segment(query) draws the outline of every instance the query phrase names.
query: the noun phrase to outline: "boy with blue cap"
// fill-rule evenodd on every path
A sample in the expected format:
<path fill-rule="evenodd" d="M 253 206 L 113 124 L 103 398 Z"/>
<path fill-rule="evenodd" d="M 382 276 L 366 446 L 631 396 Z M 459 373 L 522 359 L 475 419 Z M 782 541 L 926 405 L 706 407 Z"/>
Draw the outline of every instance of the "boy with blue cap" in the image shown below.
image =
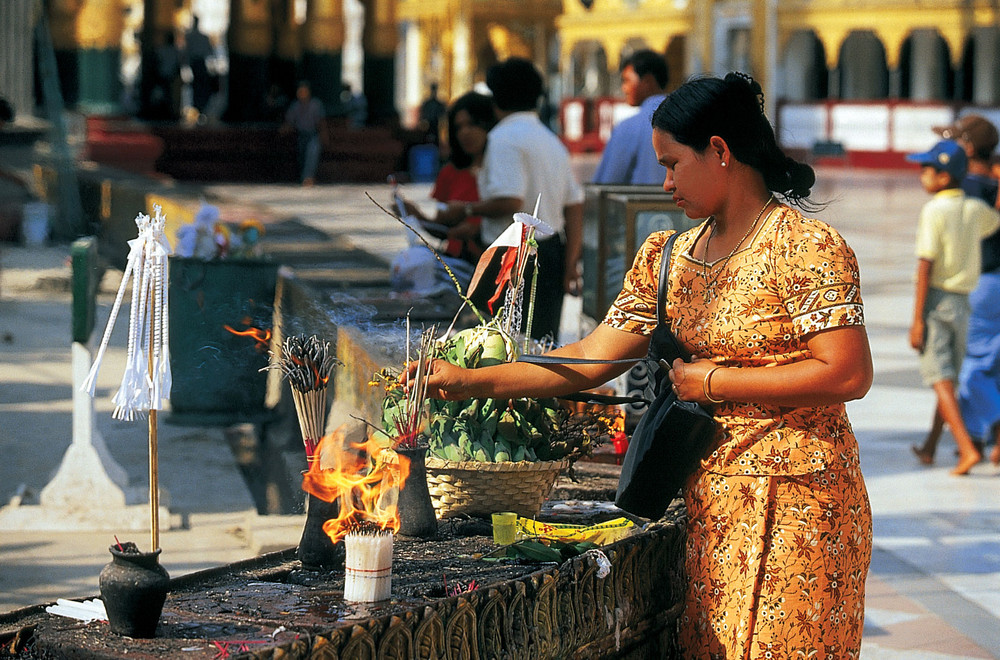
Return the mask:
<path fill-rule="evenodd" d="M 955 384 L 964 353 L 969 315 L 968 293 L 976 286 L 981 267 L 980 240 L 1000 227 L 1000 214 L 982 200 L 965 195 L 960 187 L 968 166 L 968 159 L 964 149 L 954 140 L 942 140 L 927 152 L 908 155 L 907 160 L 921 165 L 920 181 L 924 189 L 934 197 L 922 207 L 918 223 L 916 243 L 917 268 L 914 316 L 910 331 L 910 345 L 921 353 L 920 370 L 925 383 L 934 389 L 937 399 L 935 418 L 949 425 L 959 450 L 958 464 L 951 472 L 955 475 L 966 475 L 982 458 L 964 424 L 955 393 Z M 936 445 L 936 434 L 931 433 L 922 447 L 912 447 L 923 464 L 932 464 Z"/>

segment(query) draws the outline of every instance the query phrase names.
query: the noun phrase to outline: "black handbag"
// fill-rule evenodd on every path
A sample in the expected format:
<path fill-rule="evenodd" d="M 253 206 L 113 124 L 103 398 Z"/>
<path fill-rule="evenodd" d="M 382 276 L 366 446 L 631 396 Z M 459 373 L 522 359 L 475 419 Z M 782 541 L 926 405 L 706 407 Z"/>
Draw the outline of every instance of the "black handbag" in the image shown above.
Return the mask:
<path fill-rule="evenodd" d="M 651 337 L 647 360 L 655 371 L 652 375 L 654 398 L 633 432 L 623 463 L 615 500 L 615 505 L 627 512 L 649 519 L 659 519 L 707 451 L 715 434 L 715 420 L 699 403 L 680 400 L 671 389 L 667 373 L 673 360 L 679 357 L 687 361 L 691 358 L 677 340 L 663 316 L 671 251 L 678 234 L 674 233 L 664 246 L 659 277 L 657 309 L 657 325 Z"/>

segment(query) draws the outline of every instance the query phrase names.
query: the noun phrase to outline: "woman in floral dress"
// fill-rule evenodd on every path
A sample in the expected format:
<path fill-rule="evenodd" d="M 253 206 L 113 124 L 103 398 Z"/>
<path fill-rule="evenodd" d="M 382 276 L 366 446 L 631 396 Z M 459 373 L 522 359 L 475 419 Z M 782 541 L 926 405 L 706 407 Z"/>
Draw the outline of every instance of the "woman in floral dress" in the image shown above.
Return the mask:
<path fill-rule="evenodd" d="M 688 581 L 679 635 L 685 658 L 858 658 L 862 633 L 865 583 L 871 552 L 872 516 L 859 466 L 858 449 L 843 403 L 864 396 L 872 381 L 871 355 L 864 326 L 857 261 L 852 250 L 834 229 L 787 205 L 804 204 L 815 179 L 811 168 L 786 157 L 777 146 L 758 83 L 742 73 L 690 81 L 668 96 L 653 116 L 655 152 L 667 171 L 664 187 L 689 217 L 707 220 L 681 235 L 673 246 L 665 311 L 675 333 L 694 358 L 689 362 L 675 361 L 668 377 L 679 397 L 712 407 L 719 429 L 711 450 L 683 488 L 689 518 L 686 563 Z M 659 264 L 669 232 L 652 234 L 640 248 L 622 291 L 601 324 L 585 338 L 552 353 L 599 360 L 644 356 L 655 323 Z M 620 364 L 557 365 L 510 364 L 466 371 L 438 361 L 430 381 L 436 396 L 447 398 L 561 395 L 603 383 L 623 371 Z"/>

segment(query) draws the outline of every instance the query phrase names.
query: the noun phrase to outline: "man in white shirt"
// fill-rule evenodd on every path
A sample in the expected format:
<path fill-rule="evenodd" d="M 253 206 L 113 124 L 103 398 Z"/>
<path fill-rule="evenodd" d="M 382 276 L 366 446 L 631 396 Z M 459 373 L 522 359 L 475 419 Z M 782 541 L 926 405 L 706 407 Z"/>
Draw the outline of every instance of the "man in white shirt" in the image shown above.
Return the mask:
<path fill-rule="evenodd" d="M 557 339 L 564 294 L 578 295 L 580 288 L 579 264 L 582 247 L 583 190 L 572 173 L 569 153 L 558 137 L 541 122 L 537 110 L 538 100 L 542 93 L 542 77 L 530 60 L 511 58 L 490 67 L 485 80 L 491 91 L 499 122 L 489 133 L 483 165 L 478 177 L 480 201 L 467 204 L 453 203 L 444 213 L 458 217 L 482 216 L 481 235 L 484 244 L 490 245 L 512 221 L 514 212 L 532 213 L 539 199 L 537 217 L 557 230 L 555 235 L 539 240 L 538 257 L 539 272 L 531 331 L 532 337 Z M 473 300 L 483 313 L 488 313 L 484 301 L 492 295 L 491 285 L 497 271 L 492 268 L 493 277 L 488 270 Z M 525 274 L 525 298 L 522 309 L 526 316 L 532 275 L 530 267 Z"/>

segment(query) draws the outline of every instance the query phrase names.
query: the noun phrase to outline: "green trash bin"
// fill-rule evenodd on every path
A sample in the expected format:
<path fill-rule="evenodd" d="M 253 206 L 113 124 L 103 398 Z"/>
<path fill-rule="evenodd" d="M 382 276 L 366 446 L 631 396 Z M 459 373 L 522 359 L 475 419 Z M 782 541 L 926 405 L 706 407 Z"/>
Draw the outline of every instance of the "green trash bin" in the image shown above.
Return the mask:
<path fill-rule="evenodd" d="M 267 373 L 260 370 L 269 364 L 269 343 L 253 336 L 272 331 L 278 264 L 260 260 L 237 260 L 207 261 L 198 259 L 171 257 L 169 277 L 169 343 L 172 378 L 169 421 L 182 424 L 227 424 L 261 421 L 272 414 L 265 406 Z"/>

